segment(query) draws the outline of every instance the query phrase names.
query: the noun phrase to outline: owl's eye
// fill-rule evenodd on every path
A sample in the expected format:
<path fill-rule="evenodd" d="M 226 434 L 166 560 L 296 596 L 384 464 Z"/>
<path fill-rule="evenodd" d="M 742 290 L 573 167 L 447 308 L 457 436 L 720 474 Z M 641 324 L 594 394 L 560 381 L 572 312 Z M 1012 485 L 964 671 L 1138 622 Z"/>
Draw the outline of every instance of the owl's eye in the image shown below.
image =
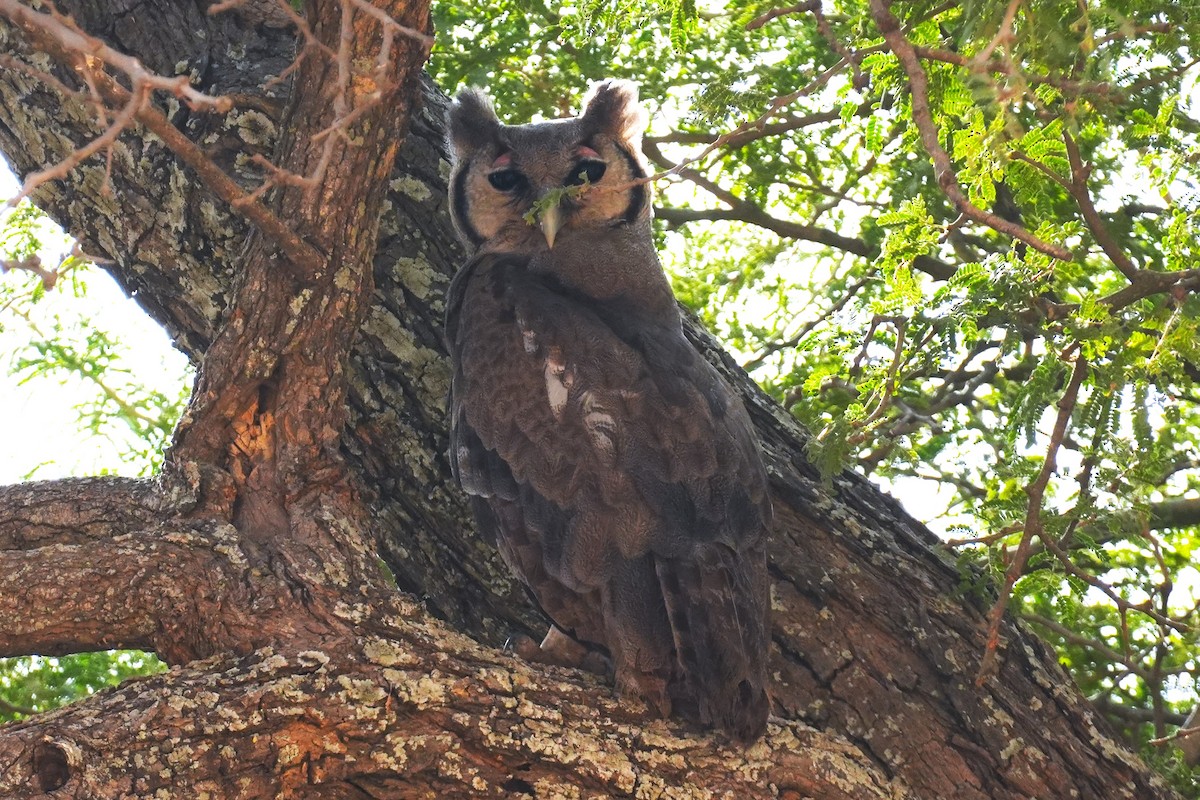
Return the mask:
<path fill-rule="evenodd" d="M 583 160 L 576 164 L 571 174 L 563 184 L 569 186 L 582 185 L 586 182 L 592 184 L 599 182 L 605 173 L 606 165 L 604 161 L 590 160 Z"/>
<path fill-rule="evenodd" d="M 525 180 L 524 176 L 519 171 L 511 169 L 507 169 L 489 173 L 488 178 L 491 185 L 500 192 L 510 192 L 515 190 L 522 185 Z"/>

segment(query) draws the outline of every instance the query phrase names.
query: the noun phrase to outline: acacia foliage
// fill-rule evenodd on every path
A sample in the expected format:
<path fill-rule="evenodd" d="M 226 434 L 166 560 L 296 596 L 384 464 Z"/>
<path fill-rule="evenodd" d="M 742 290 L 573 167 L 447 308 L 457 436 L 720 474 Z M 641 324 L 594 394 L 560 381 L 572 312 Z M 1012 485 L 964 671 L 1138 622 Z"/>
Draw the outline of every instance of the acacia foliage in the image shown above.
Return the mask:
<path fill-rule="evenodd" d="M 1194 566 L 1200 510 L 1200 271 L 1200 94 L 1197 89 L 1200 10 L 1193 4 L 1130 1 L 1010 0 L 702 4 L 580 1 L 562 4 L 500 2 L 485 9 L 441 5 L 432 69 L 441 86 L 485 85 L 508 122 L 569 112 L 589 81 L 613 75 L 637 80 L 653 114 L 645 152 L 659 179 L 659 234 L 680 297 L 734 348 L 753 375 L 817 434 L 811 455 L 828 474 L 853 465 L 919 500 L 913 511 L 947 534 L 965 564 L 984 566 L 1008 603 L 1052 643 L 1082 688 L 1137 742 L 1170 735 L 1197 698 L 1200 575 Z M 1143 751 L 1193 793 L 1195 780 L 1168 744 Z"/>

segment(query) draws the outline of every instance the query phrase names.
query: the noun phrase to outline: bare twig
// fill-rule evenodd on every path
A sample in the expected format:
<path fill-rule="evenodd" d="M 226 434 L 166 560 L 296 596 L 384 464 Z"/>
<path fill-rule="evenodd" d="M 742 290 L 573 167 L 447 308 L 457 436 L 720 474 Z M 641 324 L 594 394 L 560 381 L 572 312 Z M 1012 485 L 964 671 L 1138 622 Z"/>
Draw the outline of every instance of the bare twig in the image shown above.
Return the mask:
<path fill-rule="evenodd" d="M 59 272 L 55 270 L 49 270 L 42 266 L 42 262 L 39 255 L 35 254 L 16 261 L 0 259 L 0 274 L 12 271 L 24 271 L 32 273 L 39 278 L 44 288 L 48 291 L 53 289 L 59 277 Z"/>
<path fill-rule="evenodd" d="M 794 347 L 800 343 L 812 330 L 842 310 L 857 294 L 861 289 L 876 278 L 873 271 L 846 288 L 835 303 L 814 319 L 806 323 L 793 335 L 786 340 L 769 344 L 759 353 L 754 356 L 741 367 L 749 373 L 763 364 L 767 357 L 776 352 Z"/>
<path fill-rule="evenodd" d="M 9 206 L 14 206 L 43 184 L 49 181 L 64 178 L 78 165 L 94 154 L 103 149 L 110 149 L 117 139 L 134 121 L 149 95 L 148 86 L 139 82 L 135 82 L 133 91 L 128 94 L 127 101 L 119 114 L 102 134 L 83 146 L 73 151 L 60 161 L 45 168 L 27 175 L 18 193 L 7 201 Z M 109 177 L 106 162 L 106 186 Z"/>
<path fill-rule="evenodd" d="M 832 77 L 845 68 L 848 62 L 844 59 L 837 64 L 824 71 L 804 87 L 788 94 L 778 96 L 769 102 L 766 111 L 756 118 L 743 123 L 735 128 L 720 135 L 695 156 L 687 158 L 668 169 L 638 180 L 633 184 L 643 184 L 655 182 L 674 175 L 678 175 L 687 167 L 703 160 L 709 155 L 748 133 L 760 130 L 774 117 L 797 100 L 810 94 L 826 84 Z M 625 186 L 609 187 L 608 191 L 625 190 Z"/>
<path fill-rule="evenodd" d="M 903 316 L 875 315 L 864 338 L 862 348 L 854 360 L 850 368 L 850 373 L 855 374 L 861 370 L 861 363 L 864 359 L 875 332 L 882 324 L 889 323 L 896 327 L 896 335 L 892 355 L 883 389 L 875 406 L 867 416 L 853 424 L 855 432 L 846 439 L 852 445 L 858 445 L 865 441 L 874 425 L 889 409 L 895 390 L 899 368 L 902 363 L 908 322 L 908 318 Z"/>
<path fill-rule="evenodd" d="M 1096 38 L 1093 42 L 1093 47 L 1098 48 L 1104 45 L 1118 40 L 1149 33 L 1163 34 L 1172 32 L 1175 28 L 1174 24 L 1167 22 L 1144 25 L 1123 25 L 1116 31 Z"/>
<path fill-rule="evenodd" d="M 1022 0 L 1011 0 L 999 26 L 998 32 L 980 52 L 974 56 L 973 61 L 979 65 L 988 62 L 995 49 L 1002 44 L 1006 45 L 1013 40 L 1014 34 L 1013 30 L 1016 14 L 1022 4 Z"/>
<path fill-rule="evenodd" d="M 1027 164 L 1042 173 L 1069 192 L 1073 192 L 1073 184 L 1068 180 L 1057 173 L 1045 164 L 1037 160 L 1030 157 L 1022 151 L 1016 150 L 1009 151 L 1009 157 L 1017 161 Z"/>
<path fill-rule="evenodd" d="M 1118 310 L 1147 297 L 1167 292 L 1183 297 L 1192 292 L 1200 290 L 1200 268 L 1170 272 L 1159 272 L 1151 270 L 1140 270 L 1127 286 L 1103 298 L 1103 302 L 1112 310 Z"/>
<path fill-rule="evenodd" d="M 819 9 L 821 5 L 820 0 L 808 0 L 810 1 L 786 7 L 775 8 L 758 17 L 745 25 L 747 31 L 759 29 L 771 21 L 782 16 L 813 11 Z"/>
<path fill-rule="evenodd" d="M 386 32 L 398 33 L 415 40 L 426 48 L 430 48 L 434 43 L 433 37 L 413 28 L 401 24 L 383 10 L 375 6 L 367 0 L 344 0 L 363 13 L 373 18 L 382 25 Z"/>
<path fill-rule="evenodd" d="M 836 122 L 842 118 L 838 109 L 788 117 L 779 122 L 752 126 L 738 133 L 732 133 L 725 138 L 720 147 L 735 150 L 751 142 L 764 138 L 783 134 L 821 124 Z M 718 138 L 718 134 L 703 132 L 675 132 L 665 136 L 644 138 L 644 144 L 709 144 Z M 870 116 L 876 109 L 876 105 L 866 101 L 855 110 L 855 115 L 861 117 Z M 886 100 L 878 107 L 884 109 L 890 108 L 891 102 Z"/>
<path fill-rule="evenodd" d="M 1080 568 L 1073 563 L 1068 552 L 1063 549 L 1053 537 L 1042 537 L 1042 543 L 1046 550 L 1055 555 L 1065 572 L 1099 591 L 1111 600 L 1120 614 L 1123 640 L 1128 642 L 1129 638 L 1128 624 L 1126 618 L 1129 612 L 1136 612 L 1145 616 L 1161 625 L 1182 633 L 1189 633 L 1193 631 L 1192 626 L 1158 612 L 1147 602 L 1133 603 L 1118 594 L 1113 588 L 1100 578 Z"/>
<path fill-rule="evenodd" d="M 1102 641 L 1086 637 L 1052 619 L 1034 613 L 1022 612 L 1021 617 L 1062 637 L 1066 641 L 1093 650 L 1101 656 L 1115 663 L 1122 665 L 1128 672 L 1146 680 L 1149 674 L 1145 668 L 1126 655 L 1115 650 Z"/>
<path fill-rule="evenodd" d="M 1107 83 L 1074 81 L 1057 75 L 1047 75 L 1029 74 L 1021 72 L 1012 63 L 996 60 L 980 62 L 970 57 L 951 51 L 920 45 L 911 45 L 917 57 L 923 60 L 936 61 L 966 68 L 975 74 L 993 73 L 1012 77 L 1024 83 L 1036 85 L 1051 85 L 1066 95 L 1100 94 L 1105 95 L 1113 93 L 1114 87 Z"/>
<path fill-rule="evenodd" d="M 1179 739 L 1196 736 L 1200 736 L 1200 727 L 1187 727 L 1185 728 L 1180 728 L 1168 735 L 1148 740 L 1148 744 L 1159 746 L 1164 745 Z"/>
<path fill-rule="evenodd" d="M 299 68 L 306 57 L 311 53 L 315 52 L 331 60 L 336 58 L 334 51 L 316 37 L 306 19 L 295 10 L 287 0 L 276 0 L 276 9 L 282 19 L 294 26 L 301 38 L 303 45 L 289 66 L 267 83 L 266 88 L 278 84 Z M 220 13 L 243 5 L 247 0 L 225 0 L 209 7 L 206 13 L 213 14 Z"/>
<path fill-rule="evenodd" d="M 277 243 L 295 264 L 306 271 L 316 271 L 324 262 L 323 257 L 261 203 L 247 200 L 247 193 L 216 165 L 201 148 L 179 131 L 148 99 L 150 90 L 161 84 L 135 60 L 117 53 L 113 58 L 127 69 L 134 90 L 127 90 L 101 69 L 95 68 L 87 50 L 74 49 L 79 47 L 108 48 L 78 30 L 68 18 L 35 12 L 13 0 L 0 0 L 0 12 L 20 26 L 41 50 L 76 73 L 89 73 L 92 83 L 104 102 L 122 107 L 122 112 L 105 133 L 57 164 L 26 180 L 21 194 L 26 194 L 40 182 L 66 174 L 69 168 L 109 143 L 135 119 L 155 135 L 189 167 L 193 170 L 214 194 L 238 210 L 261 232 Z M 209 98 L 217 109 L 225 107 L 217 98 Z"/>

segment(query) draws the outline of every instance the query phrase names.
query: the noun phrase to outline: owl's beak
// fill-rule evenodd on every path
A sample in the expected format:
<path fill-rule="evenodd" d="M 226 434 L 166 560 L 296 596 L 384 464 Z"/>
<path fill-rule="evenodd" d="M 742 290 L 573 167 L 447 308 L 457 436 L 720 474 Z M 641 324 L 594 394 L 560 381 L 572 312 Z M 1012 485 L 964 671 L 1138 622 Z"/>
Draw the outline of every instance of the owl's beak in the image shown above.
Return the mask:
<path fill-rule="evenodd" d="M 542 213 L 540 217 L 540 226 L 547 242 L 549 248 L 553 248 L 556 235 L 562 225 L 563 220 L 563 216 L 557 203 L 546 208 Z"/>

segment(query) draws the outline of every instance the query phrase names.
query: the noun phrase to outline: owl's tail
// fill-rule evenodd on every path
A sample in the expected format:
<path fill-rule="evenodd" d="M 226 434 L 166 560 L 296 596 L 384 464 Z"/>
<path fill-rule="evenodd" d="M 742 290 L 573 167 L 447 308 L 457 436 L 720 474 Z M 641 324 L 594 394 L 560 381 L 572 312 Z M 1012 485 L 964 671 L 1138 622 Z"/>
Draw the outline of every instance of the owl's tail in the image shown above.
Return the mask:
<path fill-rule="evenodd" d="M 743 743 L 751 743 L 763 734 L 770 708 L 767 683 L 769 583 L 764 549 L 760 546 L 740 553 L 717 541 L 701 544 L 686 559 L 656 559 L 656 569 L 667 609 L 683 681 L 678 706 L 693 707 L 700 723 L 716 726 Z"/>

